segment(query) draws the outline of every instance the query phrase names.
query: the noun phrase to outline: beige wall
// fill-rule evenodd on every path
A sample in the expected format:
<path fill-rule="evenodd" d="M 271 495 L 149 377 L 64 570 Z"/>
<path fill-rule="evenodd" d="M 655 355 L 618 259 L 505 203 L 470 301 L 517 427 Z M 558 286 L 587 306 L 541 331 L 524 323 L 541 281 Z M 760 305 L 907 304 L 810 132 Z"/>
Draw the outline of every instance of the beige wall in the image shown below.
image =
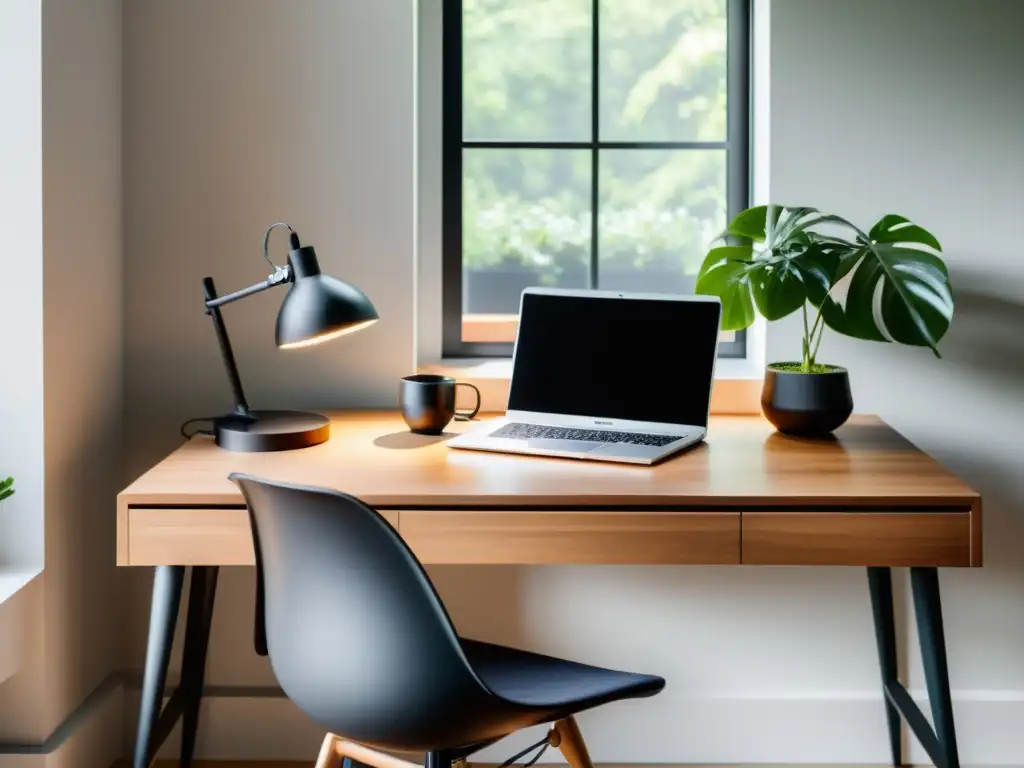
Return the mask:
<path fill-rule="evenodd" d="M 209 274 L 223 293 L 264 279 L 270 270 L 261 255 L 262 233 L 272 221 L 287 220 L 318 250 L 322 269 L 360 286 L 375 303 L 382 320 L 371 329 L 325 346 L 291 352 L 277 351 L 273 342 L 274 319 L 285 291 L 280 289 L 225 308 L 224 314 L 251 406 L 331 407 L 393 404 L 398 378 L 412 368 L 413 157 L 412 0 L 362 3 L 327 0 L 186 0 L 154 3 L 129 0 L 125 7 L 125 261 L 128 471 L 136 473 L 179 442 L 178 425 L 186 418 L 230 410 L 231 399 L 209 318 L 203 312 L 201 279 Z M 274 244 L 280 262 L 285 240 L 278 232 Z"/>
<path fill-rule="evenodd" d="M 323 270 L 360 286 L 375 303 L 382 320 L 366 331 L 309 350 L 279 351 L 273 345 L 274 320 L 285 291 L 267 292 L 223 309 L 250 404 L 254 407 L 390 407 L 395 401 L 398 379 L 413 369 L 414 146 L 413 1 L 343 2 L 336 0 L 182 0 L 159 2 L 128 0 L 125 5 L 125 127 L 126 467 L 133 476 L 180 443 L 178 428 L 183 419 L 231 410 L 231 396 L 209 319 L 203 312 L 201 279 L 209 274 L 224 293 L 265 278 L 269 270 L 261 255 L 262 234 L 269 223 L 285 219 L 317 248 Z M 226 568 L 221 578 L 209 669 L 213 685 L 272 685 L 269 666 L 252 651 L 252 572 Z M 152 575 L 140 571 L 133 580 L 131 668 L 141 668 Z M 285 239 L 278 232 L 274 244 L 279 261 Z"/>
<path fill-rule="evenodd" d="M 25 314 L 18 328 L 41 328 L 44 487 L 45 491 L 45 565 L 38 609 L 38 641 L 31 663 L 0 689 L 0 708 L 4 742 L 42 743 L 121 663 L 122 588 L 114 565 L 114 498 L 120 481 L 122 377 L 121 140 L 121 0 L 45 0 L 41 7 L 42 163 L 38 173 L 42 188 L 42 302 L 35 314 Z M 106 768 L 110 752 L 92 757 Z"/>

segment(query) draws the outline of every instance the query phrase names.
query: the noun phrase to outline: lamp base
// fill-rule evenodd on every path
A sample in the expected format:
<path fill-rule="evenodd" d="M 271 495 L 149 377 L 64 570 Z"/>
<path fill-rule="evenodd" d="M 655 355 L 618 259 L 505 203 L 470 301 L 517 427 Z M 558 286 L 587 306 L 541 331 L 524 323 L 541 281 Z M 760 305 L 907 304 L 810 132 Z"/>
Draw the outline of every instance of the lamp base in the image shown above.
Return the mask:
<path fill-rule="evenodd" d="M 330 434 L 330 420 L 325 416 L 311 412 L 279 410 L 267 411 L 252 411 L 250 417 L 234 414 L 214 419 L 214 436 L 217 445 L 228 450 L 243 452 L 259 452 L 284 451 L 309 447 L 328 441 Z"/>

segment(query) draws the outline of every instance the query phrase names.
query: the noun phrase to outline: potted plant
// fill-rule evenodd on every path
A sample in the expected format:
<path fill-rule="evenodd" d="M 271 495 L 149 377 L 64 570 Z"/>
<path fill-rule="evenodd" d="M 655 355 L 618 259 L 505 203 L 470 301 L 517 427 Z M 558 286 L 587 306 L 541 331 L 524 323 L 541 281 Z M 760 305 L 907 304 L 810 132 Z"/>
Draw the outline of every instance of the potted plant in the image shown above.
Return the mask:
<path fill-rule="evenodd" d="M 768 420 L 782 432 L 807 436 L 827 435 L 844 423 L 853 410 L 847 369 L 818 362 L 817 355 L 825 327 L 854 338 L 929 347 L 939 357 L 937 345 L 948 329 L 955 308 L 947 269 L 939 255 L 942 246 L 930 232 L 899 215 L 885 215 L 866 233 L 845 219 L 810 208 L 772 205 L 751 208 L 738 215 L 709 251 L 701 267 L 696 286 L 697 293 L 716 295 L 723 301 L 722 330 L 741 330 L 751 325 L 757 311 L 771 322 L 801 310 L 803 316 L 801 360 L 768 364 L 761 405 Z"/>

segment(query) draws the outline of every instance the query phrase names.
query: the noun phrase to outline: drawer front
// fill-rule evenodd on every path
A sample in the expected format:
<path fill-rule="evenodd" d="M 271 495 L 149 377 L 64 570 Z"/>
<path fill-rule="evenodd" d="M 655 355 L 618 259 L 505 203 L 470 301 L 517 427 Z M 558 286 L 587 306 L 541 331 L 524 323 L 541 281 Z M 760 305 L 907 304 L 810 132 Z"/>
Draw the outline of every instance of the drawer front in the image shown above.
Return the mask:
<path fill-rule="evenodd" d="M 746 512 L 742 520 L 742 562 L 753 565 L 849 565 L 872 566 L 971 566 L 971 516 L 969 512 L 932 513 L 922 512 L 806 512 Z"/>
<path fill-rule="evenodd" d="M 128 512 L 128 564 L 133 566 L 170 564 L 185 565 L 254 565 L 255 561 L 247 509 L 241 508 L 130 508 Z M 398 512 L 381 511 L 382 515 L 396 528 L 398 523 Z"/>
<path fill-rule="evenodd" d="M 740 513 L 723 512 L 529 511 L 475 510 L 452 511 L 431 510 L 401 511 L 401 534 L 421 562 L 456 564 L 739 564 Z"/>

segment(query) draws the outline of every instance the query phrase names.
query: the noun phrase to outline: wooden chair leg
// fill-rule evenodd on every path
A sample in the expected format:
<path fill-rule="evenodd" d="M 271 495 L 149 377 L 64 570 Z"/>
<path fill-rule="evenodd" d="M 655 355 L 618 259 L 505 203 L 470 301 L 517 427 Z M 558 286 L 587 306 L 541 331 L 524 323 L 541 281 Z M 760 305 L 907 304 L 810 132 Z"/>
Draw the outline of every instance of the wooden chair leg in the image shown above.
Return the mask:
<path fill-rule="evenodd" d="M 343 761 L 343 757 L 339 754 L 335 748 L 337 738 L 332 734 L 328 733 L 324 740 L 316 763 L 315 768 L 341 768 Z"/>
<path fill-rule="evenodd" d="M 557 746 L 565 758 L 570 768 L 594 768 L 581 732 L 574 717 L 570 717 L 555 722 L 553 729 L 557 742 Z"/>
<path fill-rule="evenodd" d="M 332 734 L 327 734 L 323 743 L 317 763 L 315 768 L 342 768 L 346 758 L 358 763 L 375 768 L 423 768 L 421 766 L 342 738 Z"/>

